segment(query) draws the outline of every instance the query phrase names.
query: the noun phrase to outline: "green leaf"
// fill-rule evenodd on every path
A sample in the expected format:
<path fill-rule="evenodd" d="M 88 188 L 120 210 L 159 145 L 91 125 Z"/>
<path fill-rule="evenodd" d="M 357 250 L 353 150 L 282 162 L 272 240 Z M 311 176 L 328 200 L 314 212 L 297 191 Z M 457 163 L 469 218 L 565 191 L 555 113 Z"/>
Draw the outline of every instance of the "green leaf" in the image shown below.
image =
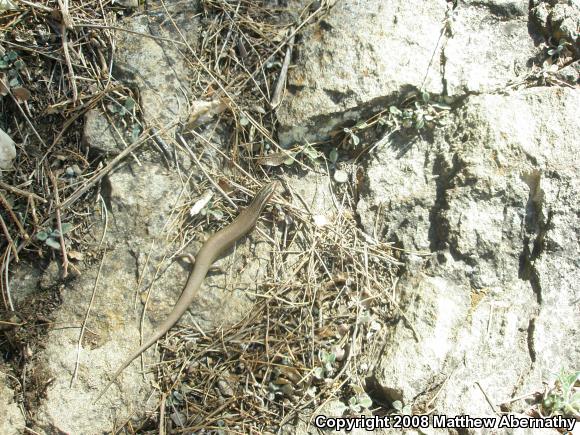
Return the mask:
<path fill-rule="evenodd" d="M 18 58 L 18 54 L 14 51 L 13 52 L 12 50 L 7 52 L 7 56 L 8 60 L 13 61 L 14 61 Z"/>
<path fill-rule="evenodd" d="M 36 239 L 40 241 L 46 241 L 49 235 L 46 231 L 42 230 L 44 231 L 38 231 L 40 232 L 36 233 Z"/>
<path fill-rule="evenodd" d="M 141 130 L 138 124 L 134 124 L 132 129 L 131 134 L 132 141 L 136 141 L 138 138 L 141 132 Z"/>
<path fill-rule="evenodd" d="M 565 390 L 567 390 L 574 386 L 575 382 L 580 379 L 580 372 L 575 372 L 577 373 L 568 373 L 570 374 L 563 373 L 561 374 L 560 379 L 562 383 Z"/>
<path fill-rule="evenodd" d="M 424 127 L 425 122 L 424 121 L 423 117 L 422 116 L 418 118 L 415 125 L 415 128 L 418 130 Z"/>
<path fill-rule="evenodd" d="M 73 225 L 74 224 L 66 222 L 68 223 L 62 223 L 61 226 L 61 232 L 63 235 L 68 233 L 69 232 L 73 229 Z"/>
<path fill-rule="evenodd" d="M 430 99 L 430 96 L 428 92 L 426 91 L 422 91 L 422 99 L 424 103 L 428 103 Z"/>
<path fill-rule="evenodd" d="M 359 398 L 360 399 L 359 402 L 362 407 L 368 409 L 372 406 L 372 401 L 368 396 L 364 395 Z"/>
<path fill-rule="evenodd" d="M 393 408 L 398 411 L 401 411 L 403 408 L 402 402 L 398 400 L 397 400 L 392 403 Z"/>
<path fill-rule="evenodd" d="M 125 100 L 124 105 L 124 107 L 128 110 L 126 111 L 131 111 L 134 109 L 136 102 L 135 104 L 135 100 L 130 97 L 129 97 Z"/>
<path fill-rule="evenodd" d="M 328 353 L 324 351 L 322 351 L 321 354 L 321 360 L 326 363 L 334 363 L 336 360 L 336 355 L 333 353 Z"/>
<path fill-rule="evenodd" d="M 52 238 L 47 238 L 45 242 L 46 245 L 54 249 L 60 249 L 60 243 L 54 239 Z"/>
<path fill-rule="evenodd" d="M 394 115 L 400 115 L 403 113 L 395 106 L 390 106 L 389 108 L 389 112 Z"/>
<path fill-rule="evenodd" d="M 330 152 L 329 155 L 329 159 L 334 165 L 338 159 L 339 155 L 337 150 L 335 149 L 337 148 L 333 148 Z"/>
<path fill-rule="evenodd" d="M 303 154 L 309 158 L 309 159 L 314 160 L 320 156 L 319 152 L 312 147 L 308 145 L 306 145 L 302 150 Z"/>
<path fill-rule="evenodd" d="M 223 220 L 223 213 L 221 210 L 217 209 L 208 209 L 208 214 L 209 214 L 218 220 Z"/>
<path fill-rule="evenodd" d="M 19 59 L 14 62 L 14 68 L 18 71 L 22 70 L 26 65 L 24 61 L 21 59 Z"/>
<path fill-rule="evenodd" d="M 0 67 L 1 69 L 5 69 L 9 67 L 9 63 L 6 61 L 2 59 L 0 59 Z"/>
<path fill-rule="evenodd" d="M 348 410 L 348 407 L 342 402 L 337 402 L 334 408 L 338 415 L 342 415 L 347 408 Z"/>
<path fill-rule="evenodd" d="M 322 367 L 316 367 L 313 372 L 314 376 L 318 379 L 323 379 L 324 377 L 324 372 Z"/>

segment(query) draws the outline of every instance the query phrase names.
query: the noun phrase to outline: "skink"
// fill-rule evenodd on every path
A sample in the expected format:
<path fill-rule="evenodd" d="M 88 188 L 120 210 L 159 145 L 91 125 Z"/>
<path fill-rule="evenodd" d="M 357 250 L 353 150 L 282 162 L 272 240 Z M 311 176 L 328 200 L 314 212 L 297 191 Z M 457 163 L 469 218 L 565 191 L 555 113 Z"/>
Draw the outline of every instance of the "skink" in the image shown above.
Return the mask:
<path fill-rule="evenodd" d="M 143 344 L 140 348 L 133 353 L 117 370 L 111 379 L 93 402 L 97 402 L 117 378 L 122 371 L 136 358 L 167 333 L 178 321 L 195 298 L 197 291 L 202 283 L 210 267 L 219 256 L 254 227 L 264 207 L 280 185 L 278 181 L 273 181 L 262 188 L 256 195 L 248 207 L 242 211 L 232 223 L 210 237 L 200 249 L 196 258 L 194 267 L 181 294 L 174 307 L 165 320 Z"/>

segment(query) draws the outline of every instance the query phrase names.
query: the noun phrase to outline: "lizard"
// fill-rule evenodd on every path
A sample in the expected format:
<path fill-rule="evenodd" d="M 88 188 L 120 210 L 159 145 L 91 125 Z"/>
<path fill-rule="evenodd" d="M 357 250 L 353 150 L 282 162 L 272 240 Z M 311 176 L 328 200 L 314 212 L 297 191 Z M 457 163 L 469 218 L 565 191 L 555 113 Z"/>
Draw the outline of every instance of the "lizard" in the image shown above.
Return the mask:
<path fill-rule="evenodd" d="M 145 342 L 123 362 L 96 398 L 93 403 L 98 401 L 118 377 L 123 370 L 131 364 L 133 360 L 139 356 L 172 328 L 186 311 L 195 298 L 196 294 L 204 279 L 209 269 L 216 259 L 237 241 L 253 229 L 264 207 L 276 191 L 280 183 L 274 180 L 260 189 L 248 207 L 243 210 L 232 223 L 211 236 L 203 245 L 198 252 L 193 269 L 190 274 L 181 295 L 166 318 Z"/>

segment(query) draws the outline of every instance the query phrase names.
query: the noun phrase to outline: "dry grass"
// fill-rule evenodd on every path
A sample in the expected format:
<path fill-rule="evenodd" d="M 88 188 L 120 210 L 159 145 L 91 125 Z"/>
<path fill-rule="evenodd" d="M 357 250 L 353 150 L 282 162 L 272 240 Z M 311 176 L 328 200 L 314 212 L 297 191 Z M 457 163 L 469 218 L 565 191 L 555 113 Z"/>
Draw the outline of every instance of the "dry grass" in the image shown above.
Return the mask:
<path fill-rule="evenodd" d="M 391 255 L 391 247 L 361 233 L 353 216 L 356 188 L 354 184 L 335 193 L 336 215 L 328 225 L 315 224 L 309 211 L 290 188 L 276 199 L 281 237 L 272 236 L 272 266 L 268 279 L 259 286 L 254 309 L 239 323 L 229 328 L 203 332 L 186 328 L 164 343 L 164 362 L 157 367 L 162 389 L 160 413 L 143 422 L 139 432 L 170 430 L 179 433 L 209 428 L 234 433 L 275 431 L 280 425 L 306 418 L 334 397 L 346 403 L 364 391 L 357 374 L 366 372 L 360 355 L 382 344 L 382 329 L 394 314 L 401 315 L 391 296 L 398 262 Z M 44 1 L 33 6 L 23 2 L 18 11 L 4 13 L 0 19 L 5 51 L 18 53 L 5 71 L 15 71 L 18 82 L 2 100 L 2 126 L 18 142 L 18 157 L 13 171 L 4 172 L 0 187 L 2 207 L 1 284 L 3 307 L 14 310 L 8 283 L 11 267 L 20 258 L 59 258 L 63 277 L 75 267 L 69 256 L 87 249 L 81 236 L 87 231 L 84 215 L 93 211 L 96 186 L 102 178 L 141 146 L 161 146 L 155 126 L 141 126 L 139 103 L 124 116 L 127 132 L 138 124 L 141 134 L 124 152 L 112 159 L 94 158 L 81 146 L 82 117 L 89 109 L 114 104 L 122 106 L 133 94 L 121 84 L 111 80 L 111 48 L 118 26 L 114 19 L 124 12 L 107 2 L 90 1 L 66 7 L 67 2 Z M 221 157 L 235 171 L 238 186 L 251 186 L 276 168 L 255 164 L 266 157 L 286 153 L 275 141 L 276 119 L 271 107 L 278 103 L 280 86 L 296 34 L 323 15 L 326 9 L 306 9 L 292 19 L 285 11 L 272 9 L 263 2 L 247 1 L 203 0 L 200 19 L 205 34 L 198 47 L 189 47 L 184 39 L 175 41 L 191 63 L 194 74 L 192 93 L 200 100 L 221 100 L 231 113 L 231 149 Z M 232 177 L 199 162 L 208 182 Z M 208 147 L 205 137 L 192 128 L 187 137 Z M 184 227 L 177 238 L 189 241 L 196 227 Z M 189 152 L 186 143 L 178 139 L 165 145 Z M 39 233 L 55 239 L 57 246 L 51 248 L 38 238 Z M 299 159 L 292 168 L 308 169 L 312 161 Z M 184 206 L 173 219 L 186 223 L 187 211 Z M 30 94 L 25 100 L 17 98 L 17 87 L 26 88 Z M 167 13 L 164 2 L 159 2 L 156 12 Z M 218 121 L 227 125 L 226 116 Z"/>

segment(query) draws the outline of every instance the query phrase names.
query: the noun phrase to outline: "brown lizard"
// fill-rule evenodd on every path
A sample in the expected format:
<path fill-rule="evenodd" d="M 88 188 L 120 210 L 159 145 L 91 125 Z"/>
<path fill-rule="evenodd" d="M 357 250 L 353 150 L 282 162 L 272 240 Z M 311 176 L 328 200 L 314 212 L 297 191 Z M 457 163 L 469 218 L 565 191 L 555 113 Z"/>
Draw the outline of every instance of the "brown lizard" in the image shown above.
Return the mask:
<path fill-rule="evenodd" d="M 140 348 L 125 360 L 113 375 L 111 379 L 93 402 L 94 404 L 99 400 L 121 373 L 129 364 L 169 331 L 175 325 L 191 304 L 210 267 L 219 256 L 254 227 L 264 207 L 280 185 L 278 181 L 273 181 L 262 188 L 256 195 L 248 207 L 241 212 L 233 222 L 210 237 L 200 249 L 196 258 L 194 267 L 178 300 L 166 319 L 143 344 Z"/>

